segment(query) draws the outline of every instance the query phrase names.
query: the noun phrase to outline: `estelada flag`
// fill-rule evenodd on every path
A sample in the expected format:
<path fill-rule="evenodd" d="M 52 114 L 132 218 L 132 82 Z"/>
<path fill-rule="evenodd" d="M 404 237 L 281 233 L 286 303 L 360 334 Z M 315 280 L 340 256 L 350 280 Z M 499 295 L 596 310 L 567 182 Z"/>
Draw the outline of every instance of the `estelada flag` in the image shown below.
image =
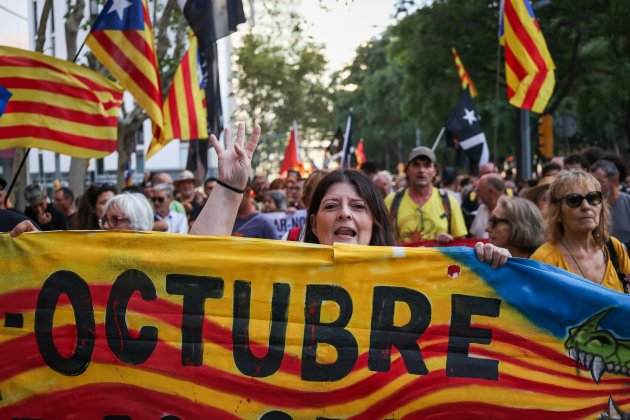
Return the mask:
<path fill-rule="evenodd" d="M 294 125 L 290 131 L 288 142 L 284 152 L 284 158 L 280 170 L 280 174 L 286 174 L 288 170 L 295 169 L 300 169 L 302 166 L 299 156 L 297 136 L 297 129 L 294 123 Z"/>
<path fill-rule="evenodd" d="M 117 125 L 123 92 L 120 86 L 91 69 L 39 53 L 8 47 L 0 46 L 0 85 L 5 87 L 12 95 L 0 120 L 0 149 L 19 147 L 35 147 L 82 158 L 103 157 L 117 150 Z"/>
<path fill-rule="evenodd" d="M 555 84 L 555 65 L 551 57 L 531 4 L 529 0 L 505 0 L 501 17 L 500 30 L 500 42 L 504 46 L 507 92 L 509 102 L 516 107 L 542 113 L 552 95 Z"/>
<path fill-rule="evenodd" d="M 104 66 L 132 95 L 140 106 L 144 109 L 151 120 L 159 127 L 163 127 L 161 85 L 154 45 L 152 24 L 145 0 L 108 0 L 105 4 L 101 13 L 97 18 L 86 41 L 95 56 Z"/>
<path fill-rule="evenodd" d="M 205 93 L 201 85 L 199 75 L 200 71 L 199 66 L 197 40 L 192 34 L 189 39 L 189 47 L 182 59 L 175 73 L 165 101 L 163 105 L 164 126 L 161 131 L 155 126 L 153 130 L 154 136 L 147 152 L 147 159 L 151 158 L 169 142 L 174 139 L 179 139 L 184 141 L 208 138 L 208 133 L 206 116 Z"/>
<path fill-rule="evenodd" d="M 0 116 L 5 112 L 6 106 L 9 100 L 12 95 L 5 87 L 1 86 L 0 87 Z"/>

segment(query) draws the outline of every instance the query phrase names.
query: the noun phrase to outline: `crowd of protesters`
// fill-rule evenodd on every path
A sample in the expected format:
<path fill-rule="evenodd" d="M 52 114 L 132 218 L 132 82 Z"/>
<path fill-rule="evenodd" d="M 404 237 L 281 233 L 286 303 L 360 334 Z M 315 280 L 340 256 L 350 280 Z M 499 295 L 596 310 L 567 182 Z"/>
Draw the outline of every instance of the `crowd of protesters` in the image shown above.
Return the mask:
<path fill-rule="evenodd" d="M 394 244 L 410 246 L 440 246 L 469 244 L 481 240 L 509 250 L 512 256 L 539 259 L 621 291 L 620 281 L 630 270 L 627 248 L 630 244 L 630 211 L 629 176 L 622 158 L 593 147 L 564 158 L 555 158 L 541 167 L 532 180 L 516 183 L 512 168 L 501 170 L 493 163 L 482 164 L 477 175 L 458 174 L 453 167 L 440 168 L 431 149 L 418 146 L 411 151 L 402 172 L 395 175 L 368 162 L 358 173 L 370 182 L 369 187 L 384 205 Z M 129 186 L 120 191 L 108 184 L 90 185 L 82 196 L 77 198 L 68 187 L 59 187 L 50 196 L 37 184 L 28 185 L 24 192 L 27 206 L 23 213 L 0 204 L 0 231 L 8 232 L 18 224 L 22 230 L 150 230 L 186 234 L 200 215 L 210 194 L 220 180 L 211 177 L 198 186 L 191 171 L 183 171 L 174 179 L 167 173 L 148 174 L 142 184 Z M 331 177 L 329 170 L 315 170 L 305 177 L 296 169 L 273 179 L 258 172 L 249 180 L 237 206 L 231 235 L 270 239 L 303 240 L 314 237 L 313 219 L 312 198 L 319 184 Z M 340 175 L 355 190 L 365 187 L 352 171 Z"/>

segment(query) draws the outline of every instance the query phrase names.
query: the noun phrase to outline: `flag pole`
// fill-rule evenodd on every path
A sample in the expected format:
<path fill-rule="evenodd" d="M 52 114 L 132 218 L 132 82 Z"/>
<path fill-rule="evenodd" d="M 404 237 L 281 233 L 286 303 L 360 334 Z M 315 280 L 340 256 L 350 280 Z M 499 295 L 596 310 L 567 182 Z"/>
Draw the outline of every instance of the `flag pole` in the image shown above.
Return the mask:
<path fill-rule="evenodd" d="M 445 127 L 442 127 L 431 149 L 433 151 L 435 151 L 440 142 L 442 137 L 443 137 L 445 131 Z"/>
<path fill-rule="evenodd" d="M 31 147 L 27 147 L 23 157 L 18 168 L 11 181 L 4 199 L 4 203 L 3 203 L 5 207 L 8 205 L 8 201 L 13 189 L 22 170 L 24 166 L 29 154 L 31 150 Z"/>

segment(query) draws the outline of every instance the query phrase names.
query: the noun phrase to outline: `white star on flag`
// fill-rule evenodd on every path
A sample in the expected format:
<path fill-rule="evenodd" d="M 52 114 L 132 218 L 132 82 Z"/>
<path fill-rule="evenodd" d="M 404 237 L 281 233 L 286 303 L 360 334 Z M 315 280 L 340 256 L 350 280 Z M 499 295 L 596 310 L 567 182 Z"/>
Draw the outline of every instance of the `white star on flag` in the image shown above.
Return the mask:
<path fill-rule="evenodd" d="M 465 108 L 465 114 L 462 118 L 466 120 L 469 124 L 469 125 L 473 125 L 473 123 L 477 121 L 477 117 L 475 115 L 474 110 L 470 110 Z"/>
<path fill-rule="evenodd" d="M 124 11 L 129 7 L 130 7 L 132 3 L 127 0 L 112 0 L 112 4 L 108 13 L 112 13 L 114 10 L 118 15 L 120 20 L 122 21 L 123 19 Z"/>

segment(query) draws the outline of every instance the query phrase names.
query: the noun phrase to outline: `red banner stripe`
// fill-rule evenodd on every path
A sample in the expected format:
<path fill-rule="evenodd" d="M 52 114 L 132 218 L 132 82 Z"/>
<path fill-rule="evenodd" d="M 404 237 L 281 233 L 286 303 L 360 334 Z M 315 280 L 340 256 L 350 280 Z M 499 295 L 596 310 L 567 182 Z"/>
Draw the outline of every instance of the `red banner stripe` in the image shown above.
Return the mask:
<path fill-rule="evenodd" d="M 489 325 L 474 323 L 476 327 L 493 330 L 493 342 L 507 343 L 511 344 L 518 343 L 518 347 L 534 355 L 551 360 L 556 364 L 568 367 L 574 367 L 576 363 L 565 355 L 519 335 Z M 182 306 L 159 298 L 152 301 L 145 301 L 141 299 L 131 299 L 128 310 L 152 317 L 175 327 L 181 326 Z M 5 308 L 6 312 L 21 313 L 34 310 L 34 306 L 37 298 L 38 291 L 30 289 L 0 295 L 0 307 Z M 224 328 L 218 324 L 205 318 L 203 329 L 203 339 L 207 342 L 213 342 L 232 352 L 232 333 L 230 329 Z M 446 350 L 442 348 L 425 348 L 421 343 L 434 339 L 447 338 L 449 334 L 449 325 L 432 325 L 425 331 L 420 341 L 423 352 L 438 351 L 445 354 Z M 95 308 L 106 308 L 110 285 L 104 285 L 90 284 L 90 290 Z M 299 357 L 285 355 L 280 371 L 299 376 L 301 363 Z M 268 347 L 260 343 L 251 343 L 252 351 L 256 354 L 266 354 Z M 362 369 L 367 367 L 367 352 L 360 355 L 354 369 Z M 483 348 L 474 350 L 480 352 Z"/>
<path fill-rule="evenodd" d="M 5 111 L 8 113 L 24 113 L 44 115 L 72 122 L 87 124 L 100 127 L 112 127 L 116 128 L 118 123 L 118 118 L 115 116 L 109 116 L 94 114 L 66 108 L 59 106 L 46 104 L 39 102 L 30 101 L 10 100 Z"/>
<path fill-rule="evenodd" d="M 43 395 L 36 395 L 11 406 L 0 408 L 0 418 L 40 418 L 47 419 L 62 418 L 65 413 L 76 419 L 101 419 L 108 415 L 124 415 L 134 419 L 161 419 L 169 415 L 177 416 L 181 419 L 239 419 L 234 414 L 215 407 L 208 406 L 209 402 L 202 402 L 198 403 L 172 394 L 165 394 L 145 388 L 124 384 L 103 383 L 87 385 L 67 390 L 53 392 Z"/>
<path fill-rule="evenodd" d="M 174 83 L 171 88 L 167 99 L 170 112 L 170 117 L 171 131 L 174 138 L 180 138 L 182 133 L 181 130 L 181 124 L 180 124 L 177 100 L 177 87 L 175 83 Z"/>
<path fill-rule="evenodd" d="M 130 43 L 139 53 L 146 57 L 147 61 L 153 65 L 155 70 L 155 74 L 157 78 L 157 82 L 159 83 L 159 74 L 157 70 L 157 58 L 153 46 L 147 43 L 147 40 L 137 31 L 123 31 L 124 35 Z M 161 101 L 161 97 L 159 94 L 158 97 Z"/>
<path fill-rule="evenodd" d="M 113 61 L 117 62 L 120 67 L 128 74 L 140 90 L 144 91 L 148 97 L 152 99 L 161 110 L 161 98 L 158 87 L 151 80 L 147 78 L 146 74 L 138 68 L 134 62 L 130 61 L 128 57 L 109 37 L 105 31 L 98 31 L 91 34 L 104 50 L 108 52 Z"/>
<path fill-rule="evenodd" d="M 117 149 L 117 142 L 115 137 L 111 138 L 95 138 L 75 135 L 65 132 L 44 127 L 29 125 L 16 125 L 7 127 L 0 127 L 0 142 L 4 139 L 13 139 L 21 137 L 30 137 L 62 143 L 71 146 L 100 151 L 112 152 Z"/>
<path fill-rule="evenodd" d="M 325 392 L 302 391 L 269 384 L 254 378 L 232 373 L 207 365 L 182 369 L 181 362 L 181 351 L 178 347 L 159 341 L 151 357 L 138 368 L 170 377 L 177 380 L 186 381 L 208 388 L 256 400 L 262 403 L 286 407 L 324 407 L 332 401 L 343 403 L 363 398 L 378 392 L 381 387 L 408 373 L 401 357 L 393 362 L 388 372 L 375 372 L 361 381 L 336 390 Z M 438 389 L 456 388 L 466 384 L 479 384 L 491 389 L 495 387 L 521 389 L 566 397 L 586 397 L 625 394 L 625 380 L 607 381 L 608 386 L 593 390 L 578 390 L 524 379 L 505 374 L 501 374 L 497 382 L 467 378 L 447 378 L 445 370 L 439 369 L 419 378 L 382 401 L 382 406 L 391 407 L 405 403 L 404 399 L 411 393 L 414 399 L 430 393 Z M 38 352 L 33 334 L 29 334 L 0 345 L 0 358 L 4 363 L 0 368 L 0 380 L 4 381 L 23 372 L 43 366 L 44 362 Z M 115 365 L 123 365 L 113 354 L 104 339 L 98 339 L 106 335 L 102 324 L 96 327 L 96 340 L 91 362 Z M 426 360 L 435 357 L 444 357 L 447 347 L 446 342 L 423 349 Z M 74 333 L 74 326 L 64 326 L 55 329 L 53 336 L 65 340 Z M 422 389 L 420 395 L 414 390 Z M 372 409 L 379 410 L 378 404 Z"/>
<path fill-rule="evenodd" d="M 527 408 L 509 407 L 480 402 L 464 402 L 462 401 L 431 406 L 413 412 L 404 417 L 406 419 L 445 419 L 460 418 L 485 420 L 490 419 L 523 419 L 527 418 L 550 419 L 561 419 L 572 420 L 578 418 L 590 417 L 594 415 L 602 414 L 608 409 L 601 404 L 597 404 L 577 410 L 563 411 Z M 618 400 L 617 405 L 624 405 L 630 402 L 630 399 Z"/>

